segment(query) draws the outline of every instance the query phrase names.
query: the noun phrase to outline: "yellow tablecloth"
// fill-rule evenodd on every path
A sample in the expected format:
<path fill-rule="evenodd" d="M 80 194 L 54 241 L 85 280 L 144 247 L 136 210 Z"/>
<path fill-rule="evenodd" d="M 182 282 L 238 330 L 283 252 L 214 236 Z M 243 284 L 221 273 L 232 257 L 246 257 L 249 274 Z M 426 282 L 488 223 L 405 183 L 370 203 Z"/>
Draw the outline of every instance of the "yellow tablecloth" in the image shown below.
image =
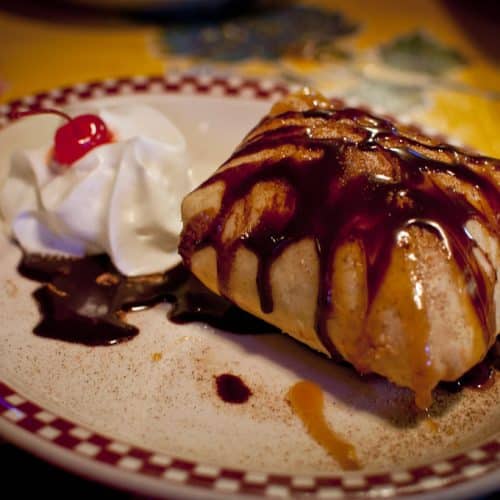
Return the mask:
<path fill-rule="evenodd" d="M 312 85 L 328 93 L 353 100 L 430 127 L 486 154 L 500 157 L 500 78 L 496 29 L 500 18 L 493 2 L 467 2 L 428 0 L 305 0 L 276 4 L 271 8 L 260 5 L 248 11 L 230 16 L 180 16 L 169 11 L 146 15 L 142 12 L 104 11 L 42 2 L 43 6 L 20 9 L 11 1 L 0 13 L 0 103 L 32 93 L 85 81 L 125 76 L 160 74 L 170 70 L 214 71 L 273 77 Z"/>

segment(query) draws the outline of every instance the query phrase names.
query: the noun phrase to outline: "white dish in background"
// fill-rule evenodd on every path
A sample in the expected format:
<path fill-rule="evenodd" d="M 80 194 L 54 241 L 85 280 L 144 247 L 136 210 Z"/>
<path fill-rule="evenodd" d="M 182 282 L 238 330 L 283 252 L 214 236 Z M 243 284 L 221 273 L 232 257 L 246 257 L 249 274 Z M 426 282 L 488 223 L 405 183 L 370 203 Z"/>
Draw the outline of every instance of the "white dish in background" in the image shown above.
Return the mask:
<path fill-rule="evenodd" d="M 108 347 L 88 347 L 37 337 L 31 332 L 40 317 L 30 293 L 39 285 L 21 277 L 15 270 L 22 253 L 2 235 L 0 241 L 0 434 L 43 458 L 83 475 L 146 495 L 217 498 L 222 494 L 288 497 L 303 493 L 332 499 L 355 494 L 356 498 L 390 497 L 405 495 L 434 498 L 460 498 L 500 489 L 500 383 L 485 391 L 465 390 L 460 394 L 441 397 L 431 410 L 432 421 L 412 412 L 412 394 L 376 377 L 360 378 L 352 369 L 336 365 L 283 335 L 239 335 L 217 330 L 203 324 L 175 325 L 166 319 L 167 304 L 128 315 L 129 321 L 140 327 L 140 333 L 131 341 Z M 146 103 L 165 113 L 186 136 L 193 163 L 196 184 L 204 179 L 226 158 L 248 130 L 268 111 L 271 101 L 287 91 L 283 84 L 174 75 L 163 78 L 136 78 L 81 85 L 26 98 L 0 108 L 0 124 L 6 124 L 12 108 L 25 105 L 78 106 L 78 101 L 107 104 Z M 326 417 L 331 426 L 354 445 L 364 468 L 356 472 L 343 472 L 336 463 L 308 434 L 285 400 L 285 394 L 293 383 L 304 378 L 319 383 L 326 397 Z M 17 148 L 38 146 L 50 139 L 42 122 L 51 117 L 40 117 L 35 120 L 21 120 L 0 130 L 0 183 L 5 173 L 10 152 Z M 215 376 L 227 372 L 241 377 L 253 393 L 247 403 L 239 405 L 225 403 L 216 395 Z"/>

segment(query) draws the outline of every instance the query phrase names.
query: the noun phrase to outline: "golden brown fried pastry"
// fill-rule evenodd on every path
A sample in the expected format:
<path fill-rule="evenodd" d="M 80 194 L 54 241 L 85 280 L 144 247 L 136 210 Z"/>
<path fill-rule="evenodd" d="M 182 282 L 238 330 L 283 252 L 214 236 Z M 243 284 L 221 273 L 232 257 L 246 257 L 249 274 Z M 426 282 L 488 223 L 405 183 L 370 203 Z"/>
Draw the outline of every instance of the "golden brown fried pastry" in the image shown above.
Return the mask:
<path fill-rule="evenodd" d="M 374 372 L 415 391 L 417 404 L 424 409 L 432 402 L 431 391 L 440 380 L 455 380 L 483 358 L 497 336 L 500 319 L 498 274 L 500 267 L 499 226 L 499 203 L 500 161 L 471 155 L 423 135 L 415 130 L 396 126 L 359 109 L 342 108 L 306 90 L 277 102 L 269 114 L 247 135 L 231 157 L 210 178 L 183 200 L 182 211 L 184 226 L 179 250 L 186 265 L 206 286 L 311 347 L 330 356 L 338 353 L 363 373 Z"/>

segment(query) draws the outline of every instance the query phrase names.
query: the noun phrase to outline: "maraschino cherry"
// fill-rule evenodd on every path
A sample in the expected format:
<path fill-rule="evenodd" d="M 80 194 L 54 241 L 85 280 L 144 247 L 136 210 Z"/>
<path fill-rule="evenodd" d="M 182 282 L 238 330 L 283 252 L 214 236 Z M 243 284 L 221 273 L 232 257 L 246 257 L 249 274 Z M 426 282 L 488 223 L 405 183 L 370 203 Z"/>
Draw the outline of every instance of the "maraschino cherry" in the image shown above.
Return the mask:
<path fill-rule="evenodd" d="M 73 118 L 60 110 L 52 109 L 35 109 L 27 111 L 14 113 L 14 118 L 19 118 L 24 116 L 49 113 L 58 115 L 66 119 L 67 123 L 58 128 L 55 134 L 53 150 L 53 160 L 59 164 L 69 166 L 83 156 L 92 149 L 100 145 L 107 143 L 112 142 L 113 137 L 106 125 L 99 116 L 91 114 L 85 114 L 77 116 Z"/>

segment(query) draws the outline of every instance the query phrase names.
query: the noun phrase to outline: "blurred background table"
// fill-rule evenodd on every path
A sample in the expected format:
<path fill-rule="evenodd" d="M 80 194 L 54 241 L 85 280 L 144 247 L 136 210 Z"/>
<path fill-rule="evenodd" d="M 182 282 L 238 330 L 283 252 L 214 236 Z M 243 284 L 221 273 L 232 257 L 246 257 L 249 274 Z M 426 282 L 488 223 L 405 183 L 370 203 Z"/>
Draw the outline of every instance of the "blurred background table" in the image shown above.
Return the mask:
<path fill-rule="evenodd" d="M 490 155 L 500 156 L 498 135 L 500 108 L 500 86 L 498 30 L 500 9 L 494 0 L 483 0 L 473 3 L 463 0 L 376 0 L 239 1 L 229 0 L 102 0 L 44 1 L 3 0 L 0 15 L 0 102 L 37 92 L 82 82 L 125 76 L 161 74 L 167 71 L 221 72 L 282 79 L 312 85 L 335 96 L 355 98 L 375 108 L 419 122 Z"/>
<path fill-rule="evenodd" d="M 473 2 L 457 0 L 348 0 L 259 1 L 205 0 L 173 1 L 105 0 L 43 1 L 3 0 L 0 5 L 0 104 L 29 94 L 83 82 L 139 75 L 156 75 L 174 71 L 233 74 L 276 79 L 313 86 L 328 94 L 369 105 L 374 109 L 419 123 L 483 153 L 500 157 L 500 85 L 498 32 L 500 9 L 494 0 Z M 18 470 L 28 479 L 26 486 L 37 485 L 37 492 L 72 492 L 72 496 L 88 497 L 94 493 L 114 498 L 122 495 L 58 470 L 6 444 L 0 444 L 0 460 L 8 466 L 4 477 L 15 478 Z"/>

